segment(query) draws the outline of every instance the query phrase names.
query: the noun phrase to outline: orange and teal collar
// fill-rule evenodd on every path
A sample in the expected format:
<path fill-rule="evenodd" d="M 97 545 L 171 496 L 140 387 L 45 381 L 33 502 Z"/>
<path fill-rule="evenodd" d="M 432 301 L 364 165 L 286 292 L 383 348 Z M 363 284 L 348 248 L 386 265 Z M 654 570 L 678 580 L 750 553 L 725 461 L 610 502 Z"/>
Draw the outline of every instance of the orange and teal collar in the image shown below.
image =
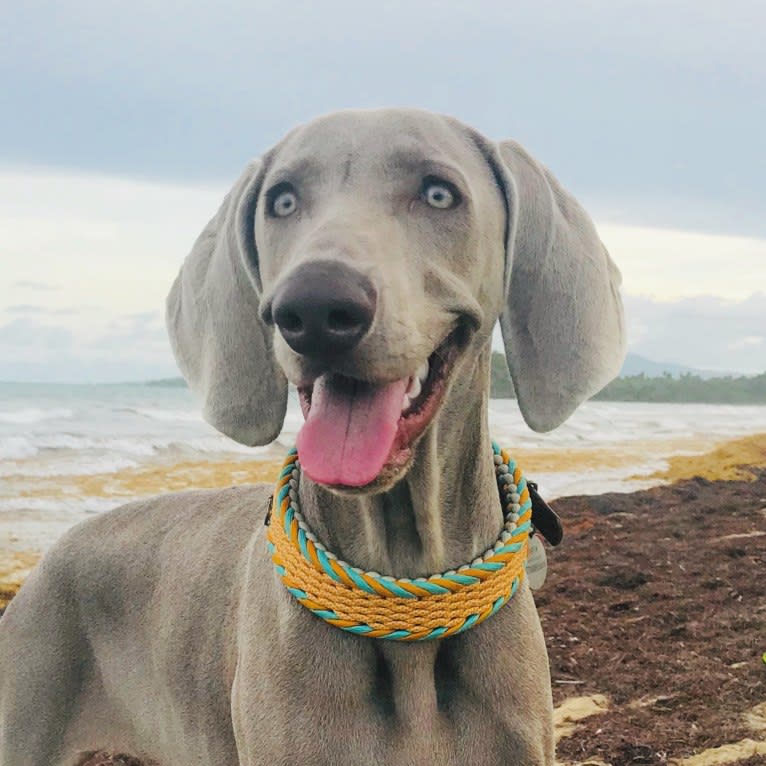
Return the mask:
<path fill-rule="evenodd" d="M 466 631 L 494 614 L 515 595 L 525 576 L 531 527 L 532 503 L 528 486 L 519 468 L 506 452 L 493 443 L 494 459 L 504 518 L 503 527 L 495 544 L 481 556 L 455 570 L 420 578 L 397 578 L 364 571 L 336 558 L 311 532 L 300 512 L 298 496 L 300 465 L 295 448 L 288 454 L 276 485 L 267 535 L 269 551 L 277 572 L 289 592 L 308 610 L 331 625 L 360 636 L 401 641 L 417 641 L 444 638 Z"/>

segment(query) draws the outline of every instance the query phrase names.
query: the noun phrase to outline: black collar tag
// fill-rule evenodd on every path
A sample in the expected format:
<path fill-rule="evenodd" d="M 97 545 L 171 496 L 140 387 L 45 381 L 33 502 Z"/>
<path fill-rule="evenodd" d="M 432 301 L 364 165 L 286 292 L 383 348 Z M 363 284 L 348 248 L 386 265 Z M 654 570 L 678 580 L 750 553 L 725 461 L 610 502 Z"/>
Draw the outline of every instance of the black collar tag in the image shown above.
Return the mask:
<path fill-rule="evenodd" d="M 532 503 L 532 524 L 535 530 L 541 533 L 550 545 L 555 546 L 559 545 L 563 538 L 563 526 L 559 517 L 540 495 L 537 490 L 538 486 L 535 482 L 527 481 L 527 485 Z"/>

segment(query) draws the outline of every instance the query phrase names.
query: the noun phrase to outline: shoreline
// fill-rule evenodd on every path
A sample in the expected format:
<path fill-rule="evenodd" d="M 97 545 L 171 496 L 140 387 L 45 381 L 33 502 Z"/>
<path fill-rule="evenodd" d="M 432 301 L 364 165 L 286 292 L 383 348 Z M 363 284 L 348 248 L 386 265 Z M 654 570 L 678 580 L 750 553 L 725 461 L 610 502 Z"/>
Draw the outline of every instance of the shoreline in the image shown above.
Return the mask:
<path fill-rule="evenodd" d="M 275 446 L 257 456 L 226 453 L 202 457 L 183 455 L 150 460 L 120 470 L 56 475 L 41 475 L 19 460 L 4 474 L 0 496 L 0 560 L 14 552 L 43 552 L 71 526 L 90 517 L 135 499 L 191 489 L 215 488 L 274 481 L 283 459 L 280 449 Z M 729 439 L 719 435 L 700 438 L 667 436 L 651 440 L 624 441 L 610 445 L 511 448 L 511 453 L 526 475 L 539 484 L 541 493 L 549 500 L 579 494 L 594 495 L 610 491 L 635 491 L 699 475 L 712 480 L 746 477 L 748 469 L 740 467 L 766 465 L 766 432 Z"/>
<path fill-rule="evenodd" d="M 228 457 L 224 460 L 186 460 L 171 464 L 152 464 L 115 473 L 96 474 L 89 476 L 55 476 L 38 483 L 36 487 L 18 492 L 20 497 L 46 497 L 54 490 L 66 494 L 80 493 L 111 499 L 118 505 L 136 498 L 191 489 L 214 488 L 273 481 L 283 460 L 269 457 L 233 459 Z M 729 440 L 713 439 L 711 449 L 695 453 L 689 440 L 679 439 L 665 442 L 665 446 L 682 453 L 657 458 L 666 466 L 645 473 L 628 475 L 626 482 L 627 494 L 635 494 L 652 487 L 670 486 L 695 477 L 714 482 L 739 480 L 752 481 L 766 465 L 766 432 Z M 38 513 L 5 513 L 0 516 L 0 609 L 4 608 L 49 545 L 69 527 L 93 514 L 84 514 L 74 517 L 69 513 L 55 515 L 43 510 Z M 513 455 L 531 478 L 545 477 L 554 469 L 565 465 L 568 471 L 611 470 L 623 469 L 645 452 L 647 445 L 638 442 L 611 450 L 602 447 L 558 450 L 542 449 L 515 450 Z M 610 492 L 583 492 L 560 496 L 548 494 L 547 499 L 565 502 L 570 495 L 580 494 L 597 498 Z"/>

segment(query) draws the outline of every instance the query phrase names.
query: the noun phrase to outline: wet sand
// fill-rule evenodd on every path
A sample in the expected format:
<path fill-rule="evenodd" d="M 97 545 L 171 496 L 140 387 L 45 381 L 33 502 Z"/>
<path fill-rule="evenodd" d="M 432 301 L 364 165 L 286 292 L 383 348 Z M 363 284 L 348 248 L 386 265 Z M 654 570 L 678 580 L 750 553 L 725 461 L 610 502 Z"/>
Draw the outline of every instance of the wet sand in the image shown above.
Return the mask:
<path fill-rule="evenodd" d="M 748 469 L 740 467 L 766 464 L 766 433 L 727 441 L 713 441 L 705 445 L 698 440 L 680 439 L 651 442 L 640 441 L 611 448 L 587 448 L 560 450 L 531 449 L 511 449 L 513 455 L 528 476 L 579 473 L 584 475 L 620 469 L 628 482 L 658 484 L 699 475 L 712 480 L 720 479 L 747 478 Z M 22 463 L 18 474 L 6 477 L 7 482 L 16 486 L 15 497 L 44 499 L 87 497 L 126 499 L 200 488 L 214 488 L 273 481 L 281 464 L 281 459 L 242 459 L 185 460 L 173 463 L 160 463 L 117 471 L 86 475 L 38 477 L 25 483 Z M 663 468 L 653 469 L 652 463 L 663 463 Z"/>
<path fill-rule="evenodd" d="M 753 467 L 766 467 L 766 433 L 741 438 L 704 444 L 686 439 L 668 440 L 656 443 L 637 442 L 626 445 L 616 445 L 614 449 L 588 448 L 562 450 L 526 449 L 513 450 L 513 455 L 529 477 L 552 476 L 568 473 L 586 476 L 616 472 L 625 477 L 624 486 L 640 489 L 699 476 L 712 481 L 753 478 Z M 171 464 L 155 464 L 114 472 L 80 476 L 35 477 L 34 482 L 25 483 L 23 474 L 8 477 L 8 481 L 16 484 L 16 497 L 54 501 L 63 498 L 95 497 L 118 503 L 139 497 L 198 488 L 217 488 L 261 482 L 273 483 L 281 464 L 281 459 L 255 460 L 244 458 L 240 459 L 185 460 Z M 36 559 L 69 525 L 88 517 L 70 512 L 30 511 L 26 512 L 6 512 L 0 515 L 0 594 L 13 592 Z M 652 460 L 663 467 L 652 470 Z M 632 473 L 637 465 L 644 469 L 638 473 Z"/>

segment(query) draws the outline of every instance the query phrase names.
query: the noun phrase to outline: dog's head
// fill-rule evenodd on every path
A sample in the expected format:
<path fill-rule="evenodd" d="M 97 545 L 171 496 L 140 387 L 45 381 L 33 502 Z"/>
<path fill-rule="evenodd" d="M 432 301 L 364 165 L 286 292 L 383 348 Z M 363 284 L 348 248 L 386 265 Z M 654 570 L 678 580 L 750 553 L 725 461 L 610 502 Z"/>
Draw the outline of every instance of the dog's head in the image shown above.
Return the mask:
<path fill-rule="evenodd" d="M 508 360 L 523 417 L 534 430 L 550 431 L 617 373 L 625 350 L 619 274 L 584 211 L 550 174 L 512 140 L 494 144 L 455 120 L 416 110 L 338 112 L 298 128 L 264 156 L 249 165 L 187 257 L 168 298 L 168 325 L 176 358 L 191 387 L 203 397 L 205 416 L 215 427 L 245 445 L 266 444 L 277 436 L 285 414 L 288 379 L 298 387 L 306 421 L 297 441 L 304 471 L 315 480 L 331 486 L 383 488 L 401 477 L 410 464 L 415 444 L 430 424 L 463 367 L 472 367 L 499 317 Z"/>

